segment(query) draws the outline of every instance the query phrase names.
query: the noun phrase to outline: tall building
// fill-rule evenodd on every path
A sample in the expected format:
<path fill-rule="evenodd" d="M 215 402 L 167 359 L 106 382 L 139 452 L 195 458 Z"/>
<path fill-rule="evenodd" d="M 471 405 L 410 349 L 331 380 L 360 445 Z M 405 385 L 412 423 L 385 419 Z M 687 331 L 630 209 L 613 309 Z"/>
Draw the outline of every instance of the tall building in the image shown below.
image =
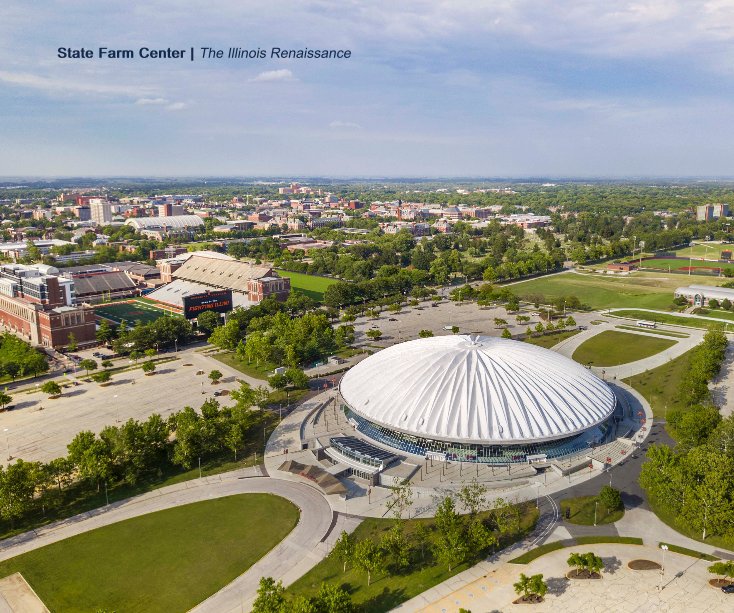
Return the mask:
<path fill-rule="evenodd" d="M 69 344 L 71 337 L 81 346 L 88 345 L 96 343 L 95 334 L 96 329 L 94 311 L 89 307 L 73 306 L 76 298 L 74 280 L 58 277 L 58 269 L 44 265 L 27 266 L 16 264 L 0 265 L 0 327 L 17 335 L 34 344 L 48 347 L 61 348 Z"/>
<path fill-rule="evenodd" d="M 102 199 L 91 199 L 90 204 L 91 220 L 98 225 L 109 225 L 112 221 L 112 212 L 110 203 Z"/>
<path fill-rule="evenodd" d="M 728 204 L 717 203 L 715 204 L 702 205 L 697 207 L 697 221 L 709 221 L 723 217 L 728 217 L 730 213 Z"/>

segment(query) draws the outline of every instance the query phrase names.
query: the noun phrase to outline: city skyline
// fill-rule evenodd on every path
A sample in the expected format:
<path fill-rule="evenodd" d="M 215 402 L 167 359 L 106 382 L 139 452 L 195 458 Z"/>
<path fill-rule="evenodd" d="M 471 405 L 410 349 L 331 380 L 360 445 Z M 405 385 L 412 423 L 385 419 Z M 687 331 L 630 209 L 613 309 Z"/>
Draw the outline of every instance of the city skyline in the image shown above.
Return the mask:
<path fill-rule="evenodd" d="M 597 6 L 582 3 L 496 2 L 482 8 L 471 2 L 436 3 L 406 2 L 396 7 L 385 2 L 341 4 L 330 2 L 193 2 L 184 7 L 162 0 L 140 6 L 101 6 L 82 0 L 69 5 L 41 2 L 29 10 L 14 0 L 0 7 L 0 90 L 2 147 L 1 176 L 219 176 L 444 177 L 729 177 L 733 75 L 734 8 L 730 2 L 613 2 Z M 271 48 L 351 49 L 349 60 L 216 59 L 207 61 L 58 59 L 57 47 L 100 48 L 220 47 Z"/>

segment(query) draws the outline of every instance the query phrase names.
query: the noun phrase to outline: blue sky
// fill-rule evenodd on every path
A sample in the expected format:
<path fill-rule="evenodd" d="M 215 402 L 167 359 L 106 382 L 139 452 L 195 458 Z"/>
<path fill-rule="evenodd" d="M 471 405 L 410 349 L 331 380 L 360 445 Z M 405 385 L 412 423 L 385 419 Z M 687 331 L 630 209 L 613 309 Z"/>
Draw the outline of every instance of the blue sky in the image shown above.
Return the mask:
<path fill-rule="evenodd" d="M 115 175 L 541 176 L 734 176 L 734 0 L 573 0 L 370 0 L 314 0 L 251 2 L 240 0 L 150 0 L 145 3 L 5 0 L 0 6 L 0 175 Z M 206 46 L 349 48 L 350 60 L 224 60 L 203 62 L 139 60 L 59 60 L 56 47 L 197 47 Z"/>

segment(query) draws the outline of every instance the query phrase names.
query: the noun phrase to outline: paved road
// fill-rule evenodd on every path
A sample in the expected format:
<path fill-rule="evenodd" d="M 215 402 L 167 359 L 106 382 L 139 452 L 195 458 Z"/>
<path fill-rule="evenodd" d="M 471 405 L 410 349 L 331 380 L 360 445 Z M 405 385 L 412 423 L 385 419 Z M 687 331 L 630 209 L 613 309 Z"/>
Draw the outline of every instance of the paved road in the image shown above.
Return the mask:
<path fill-rule="evenodd" d="M 219 475 L 169 486 L 43 527 L 0 542 L 0 560 L 4 560 L 78 534 L 127 519 L 173 507 L 224 496 L 249 493 L 270 493 L 284 497 L 298 506 L 301 512 L 298 524 L 282 542 L 242 575 L 197 607 L 195 611 L 225 613 L 231 611 L 249 610 L 261 576 L 272 576 L 289 584 L 304 574 L 324 557 L 342 529 L 353 530 L 360 520 L 333 515 L 329 505 L 317 490 L 307 485 L 263 476 L 262 467 L 253 467 Z"/>

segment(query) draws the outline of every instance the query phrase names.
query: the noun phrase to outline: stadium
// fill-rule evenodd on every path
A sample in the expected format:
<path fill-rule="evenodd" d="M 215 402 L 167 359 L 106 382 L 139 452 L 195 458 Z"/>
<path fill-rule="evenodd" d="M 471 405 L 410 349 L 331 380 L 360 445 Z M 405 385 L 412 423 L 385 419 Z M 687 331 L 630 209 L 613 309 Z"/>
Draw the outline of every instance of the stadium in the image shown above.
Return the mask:
<path fill-rule="evenodd" d="M 346 373 L 339 386 L 342 409 L 356 430 L 371 441 L 401 452 L 438 459 L 501 465 L 561 458 L 611 441 L 615 435 L 614 423 L 622 420 L 622 408 L 609 385 L 581 365 L 552 351 L 528 343 L 492 337 L 458 335 L 419 339 L 395 345 L 365 359 Z"/>

